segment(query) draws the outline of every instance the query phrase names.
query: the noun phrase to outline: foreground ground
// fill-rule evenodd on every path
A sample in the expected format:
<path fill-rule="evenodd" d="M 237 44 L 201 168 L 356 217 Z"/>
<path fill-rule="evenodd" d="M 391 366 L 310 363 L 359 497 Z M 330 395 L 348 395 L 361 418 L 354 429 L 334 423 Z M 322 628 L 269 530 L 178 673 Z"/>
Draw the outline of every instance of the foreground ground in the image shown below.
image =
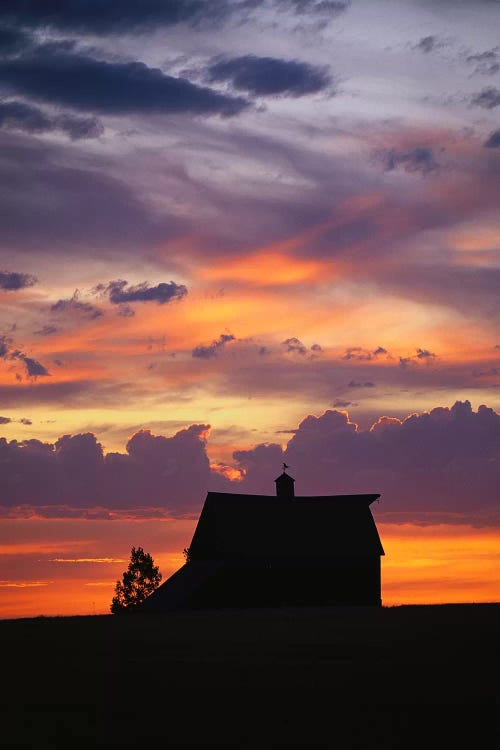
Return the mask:
<path fill-rule="evenodd" d="M 284 747 L 389 748 L 486 747 L 496 734 L 500 705 L 499 668 L 500 604 L 409 606 L 386 608 L 335 608 L 217 611 L 164 615 L 69 617 L 0 621 L 0 635 L 3 646 L 1 743 L 34 747 L 121 746 L 130 744 L 144 747 L 186 745 L 258 748 Z"/>

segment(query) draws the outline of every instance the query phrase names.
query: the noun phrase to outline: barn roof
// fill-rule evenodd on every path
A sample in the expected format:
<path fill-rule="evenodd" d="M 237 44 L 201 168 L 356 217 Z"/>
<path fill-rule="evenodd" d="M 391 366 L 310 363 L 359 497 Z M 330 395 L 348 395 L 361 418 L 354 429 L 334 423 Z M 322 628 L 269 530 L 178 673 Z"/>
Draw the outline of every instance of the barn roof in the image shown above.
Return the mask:
<path fill-rule="evenodd" d="M 385 555 L 369 505 L 378 498 L 380 494 L 287 497 L 208 492 L 190 547 L 191 560 L 251 559 L 296 558 L 302 559 Z"/>

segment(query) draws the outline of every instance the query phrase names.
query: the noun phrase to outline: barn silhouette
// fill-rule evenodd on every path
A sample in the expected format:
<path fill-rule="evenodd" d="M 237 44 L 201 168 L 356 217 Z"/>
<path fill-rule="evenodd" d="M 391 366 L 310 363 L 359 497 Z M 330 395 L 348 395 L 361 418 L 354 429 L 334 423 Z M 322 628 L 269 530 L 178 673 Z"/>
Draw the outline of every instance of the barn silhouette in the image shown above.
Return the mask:
<path fill-rule="evenodd" d="M 296 605 L 381 605 L 381 557 L 384 552 L 370 507 L 380 494 L 316 496 L 294 496 L 294 478 L 287 474 L 285 464 L 283 472 L 276 480 L 276 496 L 208 492 L 188 552 L 187 562 L 147 598 L 140 609 L 146 612 L 165 612 L 178 609 Z"/>

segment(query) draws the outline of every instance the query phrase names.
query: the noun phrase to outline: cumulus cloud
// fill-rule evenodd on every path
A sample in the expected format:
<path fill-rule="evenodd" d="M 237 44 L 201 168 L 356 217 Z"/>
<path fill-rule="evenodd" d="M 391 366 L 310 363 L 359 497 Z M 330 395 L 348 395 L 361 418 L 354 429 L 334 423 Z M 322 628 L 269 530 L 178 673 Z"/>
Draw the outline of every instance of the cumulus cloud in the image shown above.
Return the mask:
<path fill-rule="evenodd" d="M 96 287 L 97 291 L 101 291 L 109 295 L 109 299 L 112 304 L 120 305 L 135 302 L 147 302 L 152 301 L 162 304 L 181 299 L 187 294 L 187 288 L 183 285 L 177 284 L 173 281 L 167 282 L 162 282 L 155 286 L 151 286 L 148 282 L 143 282 L 134 286 L 129 286 L 126 280 L 110 281 L 107 285 Z M 120 314 L 126 316 L 130 316 L 130 308 L 123 307 Z"/>
<path fill-rule="evenodd" d="M 227 343 L 235 340 L 235 336 L 231 334 L 221 334 L 218 339 L 213 340 L 211 344 L 207 345 L 197 345 L 192 351 L 192 357 L 203 359 L 210 359 L 218 356 L 219 352 L 225 347 Z"/>
<path fill-rule="evenodd" d="M 492 132 L 488 138 L 483 145 L 487 148 L 500 148 L 500 130 Z"/>
<path fill-rule="evenodd" d="M 104 129 L 101 123 L 94 117 L 78 117 L 67 114 L 51 116 L 45 113 L 37 107 L 18 101 L 5 101 L 0 103 L 0 128 L 19 130 L 29 133 L 48 133 L 58 131 L 65 133 L 73 140 L 98 137 L 103 133 Z"/>
<path fill-rule="evenodd" d="M 50 309 L 52 313 L 67 315 L 74 315 L 93 320 L 100 317 L 104 314 L 102 310 L 88 302 L 82 302 L 80 299 L 80 293 L 77 288 L 71 298 L 65 299 L 61 299 L 57 302 L 51 305 Z"/>
<path fill-rule="evenodd" d="M 376 150 L 373 155 L 375 160 L 381 163 L 385 171 L 392 171 L 396 169 L 401 168 L 410 173 L 419 173 L 423 175 L 429 174 L 438 170 L 439 165 L 434 155 L 433 149 L 429 147 L 419 146 L 407 151 L 398 151 L 394 149 L 384 149 Z"/>
<path fill-rule="evenodd" d="M 326 69 L 296 60 L 286 60 L 270 57 L 259 57 L 251 55 L 220 60 L 211 64 L 208 70 L 209 80 L 214 82 L 227 81 L 235 88 L 257 96 L 284 96 L 299 97 L 319 92 L 330 85 L 331 79 Z"/>
<path fill-rule="evenodd" d="M 471 104 L 487 109 L 493 109 L 500 105 L 500 90 L 493 86 L 484 88 L 478 93 L 471 98 Z"/>
<path fill-rule="evenodd" d="M 484 405 L 474 412 L 469 401 L 457 402 L 450 408 L 438 407 L 422 414 L 413 414 L 402 420 L 385 417 L 378 419 L 369 431 L 361 431 L 344 412 L 329 410 L 319 417 L 310 416 L 302 421 L 284 451 L 278 445 L 260 445 L 252 451 L 235 452 L 237 467 L 245 470 L 245 476 L 237 492 L 263 491 L 262 475 L 275 477 L 277 468 L 285 461 L 296 481 L 296 495 L 382 493 L 376 513 L 393 512 L 392 521 L 399 513 L 417 522 L 425 520 L 427 514 L 438 513 L 448 514 L 449 522 L 466 522 L 476 524 L 500 524 L 500 504 L 498 490 L 500 483 L 500 463 L 497 458 L 500 447 L 500 415 Z"/>
<path fill-rule="evenodd" d="M 344 411 L 328 410 L 319 416 L 310 415 L 301 421 L 297 429 L 284 431 L 292 435 L 285 448 L 272 443 L 233 452 L 234 472 L 211 471 L 206 451 L 208 424 L 197 424 L 181 430 L 171 437 L 155 436 L 148 430 L 140 430 L 128 442 L 125 453 L 106 453 L 92 433 L 63 436 L 53 444 L 32 440 L 21 441 L 0 439 L 0 462 L 2 466 L 2 506 L 28 506 L 52 517 L 78 515 L 79 509 L 100 507 L 100 517 L 107 517 L 115 509 L 157 508 L 164 514 L 183 515 L 199 512 L 207 489 L 274 495 L 274 481 L 285 461 L 296 481 L 296 495 L 381 493 L 380 505 L 376 509 L 377 515 L 387 513 L 389 520 L 397 522 L 398 517 L 419 523 L 439 513 L 451 523 L 500 524 L 499 483 L 500 415 L 483 404 L 475 413 L 468 401 L 457 401 L 451 408 L 437 407 L 428 412 L 410 415 L 404 419 L 382 416 L 367 430 L 360 430 Z"/>
<path fill-rule="evenodd" d="M 32 275 L 24 273 L 14 272 L 0 271 L 0 289 L 8 291 L 16 291 L 28 287 L 33 286 L 37 281 L 36 277 Z M 1 119 L 1 113 L 0 115 L 0 121 Z"/>
<path fill-rule="evenodd" d="M 181 430 L 171 437 L 155 436 L 148 430 L 140 430 L 127 442 L 126 453 L 104 453 L 103 447 L 92 433 L 62 436 L 53 444 L 32 440 L 8 442 L 5 438 L 0 438 L 0 462 L 2 466 L 2 490 L 0 504 L 6 506 L 27 505 L 38 506 L 53 506 L 64 505 L 74 508 L 85 506 L 109 508 L 152 507 L 156 505 L 175 513 L 182 514 L 201 507 L 210 479 L 210 468 L 206 450 L 206 439 L 209 425 L 197 424 Z M 226 479 L 218 477 L 216 481 L 225 485 Z"/>
<path fill-rule="evenodd" d="M 160 69 L 152 68 L 140 62 L 108 62 L 52 45 L 44 45 L 24 57 L 6 58 L 0 61 L 0 75 L 6 89 L 44 101 L 81 110 L 117 115 L 136 113 L 161 114 L 171 114 L 180 113 L 229 116 L 236 115 L 249 105 L 242 97 L 234 97 L 216 92 L 208 88 L 198 86 L 183 78 L 177 78 L 164 74 Z"/>

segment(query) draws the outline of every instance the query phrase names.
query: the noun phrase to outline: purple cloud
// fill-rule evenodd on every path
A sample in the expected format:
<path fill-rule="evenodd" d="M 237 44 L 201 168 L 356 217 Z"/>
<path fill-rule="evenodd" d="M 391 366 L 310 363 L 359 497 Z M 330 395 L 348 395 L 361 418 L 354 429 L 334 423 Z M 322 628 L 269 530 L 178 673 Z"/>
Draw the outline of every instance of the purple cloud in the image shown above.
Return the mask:
<path fill-rule="evenodd" d="M 210 345 L 197 345 L 192 351 L 192 358 L 209 359 L 216 357 L 226 345 L 228 343 L 235 340 L 235 336 L 231 334 L 221 334 L 219 338 L 215 340 L 214 339 Z"/>
<path fill-rule="evenodd" d="M 14 272 L 0 271 L 0 289 L 8 291 L 15 291 L 32 286 L 37 282 L 36 276 L 24 273 Z"/>

